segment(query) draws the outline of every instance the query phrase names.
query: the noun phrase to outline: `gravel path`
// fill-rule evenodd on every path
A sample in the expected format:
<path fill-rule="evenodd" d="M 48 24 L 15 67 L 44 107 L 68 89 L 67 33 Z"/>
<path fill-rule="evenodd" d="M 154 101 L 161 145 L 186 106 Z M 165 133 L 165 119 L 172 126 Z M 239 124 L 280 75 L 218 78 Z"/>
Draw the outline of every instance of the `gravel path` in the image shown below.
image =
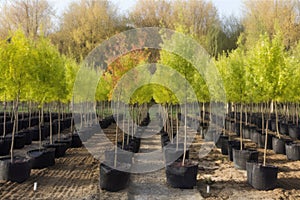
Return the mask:
<path fill-rule="evenodd" d="M 153 172 L 137 174 L 132 174 L 131 178 L 131 182 L 130 186 L 128 190 L 129 194 L 128 195 L 129 199 L 136 200 L 146 200 L 150 199 L 157 200 L 171 200 L 169 199 L 184 200 L 188 199 L 191 200 L 198 200 L 202 198 L 198 190 L 194 189 L 188 190 L 175 189 L 167 185 L 165 173 L 165 168 Z M 140 153 L 149 153 L 149 149 L 154 150 L 158 150 L 162 152 L 160 137 L 158 134 L 150 138 L 142 139 Z M 156 165 L 163 164 L 163 157 L 161 152 L 161 159 L 155 162 L 150 163 Z"/>

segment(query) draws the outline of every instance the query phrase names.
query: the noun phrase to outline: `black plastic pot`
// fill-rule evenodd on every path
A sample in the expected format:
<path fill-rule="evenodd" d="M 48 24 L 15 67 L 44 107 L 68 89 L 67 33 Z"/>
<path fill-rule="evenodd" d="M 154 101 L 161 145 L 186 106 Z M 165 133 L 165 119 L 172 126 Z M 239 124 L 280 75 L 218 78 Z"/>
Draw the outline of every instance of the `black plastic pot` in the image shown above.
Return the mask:
<path fill-rule="evenodd" d="M 55 143 L 51 144 L 47 143 L 48 144 L 43 144 L 43 147 L 48 148 L 55 148 L 55 158 L 59 158 L 64 156 L 67 149 L 67 145 L 64 143 Z"/>
<path fill-rule="evenodd" d="M 226 118 L 225 121 L 225 128 L 226 130 L 230 130 L 231 124 L 231 120 L 228 118 Z"/>
<path fill-rule="evenodd" d="M 126 188 L 128 186 L 130 178 L 130 173 L 126 170 L 128 170 L 126 165 L 124 166 L 125 170 L 123 171 L 116 169 L 111 168 L 111 167 L 104 163 L 101 163 L 100 166 L 100 188 L 111 192 L 116 192 Z"/>
<path fill-rule="evenodd" d="M 31 150 L 27 152 L 27 157 L 30 158 L 31 162 L 31 165 L 33 169 L 40 169 L 45 168 L 49 166 L 53 166 L 55 163 L 55 148 L 44 148 L 42 149 L 37 149 Z"/>
<path fill-rule="evenodd" d="M 286 143 L 285 147 L 286 151 L 287 158 L 290 160 L 300 160 L 300 144 L 298 143 Z"/>
<path fill-rule="evenodd" d="M 163 147 L 169 144 L 170 142 L 169 136 L 165 133 L 162 133 L 161 136 L 161 143 L 162 147 Z"/>
<path fill-rule="evenodd" d="M 228 155 L 229 151 L 228 153 L 228 146 L 229 138 L 226 139 L 228 140 L 224 139 L 226 140 L 222 140 L 221 149 L 222 156 L 223 155 Z"/>
<path fill-rule="evenodd" d="M 39 122 L 39 121 L 38 117 L 33 117 L 35 118 L 31 118 L 31 126 L 37 126 Z"/>
<path fill-rule="evenodd" d="M 272 146 L 274 153 L 279 154 L 286 154 L 285 145 L 285 140 L 281 138 L 273 137 L 272 140 Z"/>
<path fill-rule="evenodd" d="M 39 139 L 39 127 L 37 126 L 35 126 L 28 129 L 31 133 L 32 135 L 32 141 L 39 141 L 40 137 Z M 45 138 L 45 136 L 42 130 L 41 135 L 41 139 L 44 140 Z"/>
<path fill-rule="evenodd" d="M 215 140 L 217 140 L 215 143 L 216 147 L 218 148 L 222 148 L 222 144 L 224 143 L 228 143 L 227 142 L 229 138 L 229 136 L 225 135 L 215 135 Z"/>
<path fill-rule="evenodd" d="M 246 139 L 250 139 L 250 129 L 249 125 L 245 125 L 244 127 L 243 134 L 243 138 Z"/>
<path fill-rule="evenodd" d="M 52 125 L 52 134 L 55 135 L 58 133 L 58 120 L 56 119 L 57 120 L 53 120 Z"/>
<path fill-rule="evenodd" d="M 25 138 L 25 134 L 19 133 L 17 134 L 15 134 L 14 139 L 14 149 L 22 149 L 25 145 L 25 140 L 26 142 Z M 4 137 L 9 138 L 10 138 L 10 140 L 12 139 L 12 135 L 7 135 Z"/>
<path fill-rule="evenodd" d="M 140 148 L 140 143 L 139 142 L 135 140 L 131 140 L 129 144 L 128 144 L 130 148 L 131 148 L 133 153 L 138 153 Z"/>
<path fill-rule="evenodd" d="M 79 135 L 75 133 L 73 133 L 72 136 L 72 140 L 71 147 L 74 148 L 78 148 L 82 147 L 82 142 Z"/>
<path fill-rule="evenodd" d="M 288 124 L 287 124 L 283 122 L 281 122 L 279 126 L 279 131 L 280 133 L 285 135 L 289 135 L 288 132 Z"/>
<path fill-rule="evenodd" d="M 31 131 L 28 130 L 24 130 L 19 133 L 26 135 L 25 136 L 25 145 L 31 145 L 32 143 L 32 135 Z"/>
<path fill-rule="evenodd" d="M 247 162 L 247 180 L 250 185 L 256 189 L 261 190 L 270 190 L 275 188 L 276 187 L 278 171 L 278 167 L 268 165 L 264 166 L 262 164 L 258 163 L 251 162 Z"/>
<path fill-rule="evenodd" d="M 122 143 L 121 141 L 117 143 L 118 148 L 122 149 L 123 150 L 133 152 L 133 148 L 130 144 L 129 146 L 130 143 L 128 144 L 125 142 L 123 146 L 123 141 Z"/>
<path fill-rule="evenodd" d="M 50 127 L 49 123 L 45 123 L 42 127 L 41 125 L 42 135 L 42 139 L 43 141 L 46 137 L 50 136 Z"/>
<path fill-rule="evenodd" d="M 12 163 L 10 156 L 0 157 L 0 180 L 12 181 L 13 182 L 21 183 L 28 179 L 30 176 L 31 171 L 31 167 L 30 160 L 26 158 L 20 157 L 14 157 Z"/>
<path fill-rule="evenodd" d="M 9 154 L 10 153 L 11 143 L 11 137 L 0 137 L 0 156 L 5 156 Z"/>
<path fill-rule="evenodd" d="M 289 125 L 288 127 L 288 131 L 289 135 L 292 139 L 296 140 L 300 139 L 300 127 L 299 127 L 295 125 Z"/>
<path fill-rule="evenodd" d="M 103 119 L 103 120 L 99 122 L 101 127 L 101 128 L 106 129 L 107 128 L 115 121 L 113 116 L 110 116 Z"/>
<path fill-rule="evenodd" d="M 260 148 L 264 148 L 265 144 L 265 140 L 266 134 L 259 134 L 258 138 L 258 142 L 257 146 Z M 267 140 L 267 149 L 272 149 L 272 139 L 273 135 L 269 134 L 268 133 Z"/>
<path fill-rule="evenodd" d="M 20 119 L 18 122 L 18 131 L 28 128 L 28 120 L 24 119 L 25 120 Z"/>
<path fill-rule="evenodd" d="M 271 119 L 271 128 L 270 126 L 271 131 L 275 132 L 276 130 L 276 119 Z"/>
<path fill-rule="evenodd" d="M 53 142 L 56 143 L 60 143 L 65 144 L 67 149 L 71 147 L 72 143 L 72 139 L 70 138 L 61 138 L 60 140 L 56 141 Z"/>
<path fill-rule="evenodd" d="M 132 160 L 133 154 L 134 153 L 126 151 L 119 149 L 117 151 L 117 162 L 122 163 L 128 164 L 132 164 Z M 105 154 L 105 162 L 110 164 L 114 163 L 115 157 L 116 153 L 115 155 L 115 150 L 108 150 L 104 152 Z"/>
<path fill-rule="evenodd" d="M 6 134 L 11 134 L 13 130 L 13 122 L 7 121 L 6 124 Z M 3 124 L 2 125 L 3 127 Z"/>
<path fill-rule="evenodd" d="M 236 128 L 235 124 L 235 121 L 233 120 L 231 120 L 231 131 L 234 132 L 235 132 L 235 126 Z"/>
<path fill-rule="evenodd" d="M 183 167 L 181 162 L 175 162 L 170 165 L 166 165 L 166 174 L 167 182 L 170 186 L 174 188 L 187 189 L 192 189 L 195 185 L 196 187 L 197 179 L 198 167 L 198 163 L 190 161 L 189 162 L 188 159 Z"/>
<path fill-rule="evenodd" d="M 252 173 L 253 165 L 258 163 L 254 161 L 247 161 L 246 164 L 247 178 L 247 183 L 251 185 L 252 185 Z"/>
<path fill-rule="evenodd" d="M 251 135 L 250 134 L 251 141 L 255 143 L 256 144 L 258 144 L 258 141 L 260 136 L 261 130 L 255 130 L 257 131 L 253 131 Z"/>
<path fill-rule="evenodd" d="M 172 144 L 171 143 L 164 147 L 164 154 L 165 164 L 168 165 L 172 164 L 174 162 L 179 161 L 183 159 L 184 149 L 184 143 L 180 143 L 178 144 L 178 148 L 176 151 L 176 147 L 177 147 L 176 143 Z M 189 151 L 190 150 L 186 149 L 186 159 L 189 159 Z"/>
<path fill-rule="evenodd" d="M 257 126 L 257 127 L 261 129 L 262 127 L 262 121 L 261 114 L 257 114 L 259 115 L 255 115 L 257 116 L 253 119 L 256 119 L 254 121 Z"/>
<path fill-rule="evenodd" d="M 72 118 L 66 118 L 64 121 L 65 129 L 70 128 L 71 124 L 71 122 Z"/>
<path fill-rule="evenodd" d="M 232 141 L 228 141 L 228 157 L 230 161 L 233 161 L 233 149 L 240 149 L 240 141 L 234 140 Z M 243 143 L 243 147 L 244 149 L 244 145 Z"/>
<path fill-rule="evenodd" d="M 248 162 L 252 161 L 257 162 L 258 160 L 258 151 L 250 149 L 246 149 L 242 150 L 233 149 L 233 160 L 235 168 L 243 170 L 246 170 L 246 164 L 247 160 Z"/>
<path fill-rule="evenodd" d="M 14 145 L 14 149 L 22 149 L 25 145 L 26 141 L 26 137 L 25 134 L 21 133 L 17 133 L 15 136 Z"/>
<path fill-rule="evenodd" d="M 240 136 L 240 122 L 236 122 L 235 125 L 235 132 L 237 136 Z M 243 123 L 242 126 L 243 127 Z M 242 129 L 243 129 L 244 128 L 242 128 Z"/>

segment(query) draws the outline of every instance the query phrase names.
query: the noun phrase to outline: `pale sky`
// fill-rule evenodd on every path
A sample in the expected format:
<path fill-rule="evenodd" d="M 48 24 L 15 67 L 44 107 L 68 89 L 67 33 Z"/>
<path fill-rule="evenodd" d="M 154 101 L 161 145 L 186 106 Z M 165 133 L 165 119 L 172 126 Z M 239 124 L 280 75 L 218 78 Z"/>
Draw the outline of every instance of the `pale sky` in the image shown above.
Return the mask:
<path fill-rule="evenodd" d="M 242 11 L 242 4 L 243 0 L 211 0 L 215 6 L 216 6 L 219 11 L 221 16 L 225 15 L 226 16 L 233 14 L 238 17 Z M 112 0 L 113 3 L 118 6 L 121 11 L 124 12 L 128 11 L 135 3 L 138 0 Z M 49 1 L 53 3 L 55 9 L 56 9 L 58 14 L 62 12 L 67 7 L 69 3 L 77 0 L 51 0 Z"/>

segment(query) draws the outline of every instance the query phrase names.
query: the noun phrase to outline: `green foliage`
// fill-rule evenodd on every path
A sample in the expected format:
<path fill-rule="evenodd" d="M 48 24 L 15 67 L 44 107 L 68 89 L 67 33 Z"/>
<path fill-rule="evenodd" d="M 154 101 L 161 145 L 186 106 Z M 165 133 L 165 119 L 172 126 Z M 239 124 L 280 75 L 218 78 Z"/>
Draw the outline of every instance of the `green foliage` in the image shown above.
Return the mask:
<path fill-rule="evenodd" d="M 285 56 L 284 47 L 282 41 L 282 37 L 280 33 L 277 33 L 272 41 L 270 39 L 266 34 L 262 35 L 259 40 L 254 47 L 248 53 L 248 64 L 251 74 L 252 74 L 253 88 L 252 88 L 255 92 L 258 101 L 263 102 L 272 101 L 270 100 L 278 101 L 282 99 L 283 91 L 287 84 L 287 66 L 285 62 Z"/>
<path fill-rule="evenodd" d="M 290 88 L 294 88 L 291 83 L 289 77 L 292 76 L 292 72 L 297 70 L 295 66 L 297 61 L 288 55 L 284 48 L 282 36 L 279 30 L 272 40 L 265 34 L 261 35 L 259 39 L 255 44 L 252 49 L 246 51 L 244 46 L 240 43 L 238 48 L 230 53 L 221 55 L 216 64 L 223 77 L 225 85 L 227 97 L 230 102 L 242 102 L 246 103 L 253 102 L 260 103 L 258 102 L 280 101 L 288 101 L 293 96 Z"/>
<path fill-rule="evenodd" d="M 66 102 L 70 101 L 71 94 L 75 75 L 77 71 L 77 66 L 75 62 L 60 55 L 56 47 L 51 44 L 50 40 L 43 37 L 41 37 L 35 40 L 27 38 L 21 30 L 14 32 L 9 39 L 0 42 L 0 68 L 1 72 L 0 77 L 1 82 L 0 91 L 0 100 L 4 101 L 4 97 L 9 101 L 15 100 L 18 96 L 21 101 L 31 101 L 38 102 L 40 106 L 45 103 L 57 101 Z"/>
<path fill-rule="evenodd" d="M 205 102 L 209 101 L 209 95 L 208 88 L 206 84 L 208 80 L 206 74 L 209 70 L 206 69 L 207 66 L 200 66 L 201 65 L 206 65 L 207 61 L 205 57 L 205 53 L 203 49 L 199 50 L 199 46 L 197 46 L 192 38 L 188 38 L 181 33 L 185 33 L 187 29 L 183 25 L 179 24 L 175 27 L 178 32 L 169 37 L 168 37 L 162 33 L 163 42 L 162 47 L 163 50 L 160 53 L 160 64 L 167 66 L 175 70 L 184 77 L 184 79 L 188 82 L 192 89 L 182 88 L 183 91 L 189 100 L 190 95 L 189 92 L 195 92 L 198 101 Z M 173 84 L 184 84 L 184 82 L 178 83 L 178 81 Z M 196 99 L 191 99 L 192 103 Z M 197 64 L 198 66 L 194 66 L 193 64 Z M 197 58 L 194 56 L 199 56 Z"/>
<path fill-rule="evenodd" d="M 32 74 L 30 73 L 34 65 L 35 60 L 34 55 L 35 57 L 34 47 L 31 41 L 25 37 L 22 31 L 18 30 L 7 40 L 1 41 L 0 54 L 0 67 L 1 75 L 0 73 L 1 85 L 1 89 L 2 93 L 0 97 L 3 102 L 5 95 L 6 99 L 11 101 L 19 97 L 19 99 L 24 100 L 28 94 L 29 90 L 28 84 L 32 81 Z"/>
<path fill-rule="evenodd" d="M 65 76 L 67 92 L 67 98 L 65 98 L 69 101 L 71 101 L 73 94 L 73 89 L 76 78 L 76 76 L 79 70 L 79 65 L 75 62 L 76 61 L 70 58 L 64 57 L 65 71 Z"/>
<path fill-rule="evenodd" d="M 300 54 L 300 43 L 298 43 L 292 50 L 290 54 L 289 55 L 285 57 L 285 65 L 287 66 L 285 71 L 286 77 L 286 86 L 284 90 L 283 91 L 282 97 L 280 100 L 283 102 L 295 102 L 299 103 L 300 101 L 300 74 L 300 60 L 299 62 Z"/>
<path fill-rule="evenodd" d="M 97 86 L 96 93 L 96 97 L 95 97 L 97 101 L 107 101 L 111 90 L 112 90 L 112 77 L 110 73 L 106 72 L 105 74 L 104 72 Z"/>
<path fill-rule="evenodd" d="M 34 95 L 30 97 L 33 100 L 41 104 L 56 101 L 60 101 L 64 102 L 67 98 L 67 88 L 65 74 L 65 64 L 64 60 L 60 55 L 58 51 L 51 43 L 48 39 L 42 38 L 38 38 L 40 39 L 36 42 L 35 49 L 35 63 L 33 66 L 31 73 L 33 77 L 33 81 L 30 83 L 30 87 L 32 90 Z"/>
<path fill-rule="evenodd" d="M 247 92 L 246 83 L 247 79 L 245 65 L 245 58 L 243 50 L 240 48 L 238 48 L 228 55 L 228 57 L 226 53 L 219 57 L 219 61 L 216 64 L 223 78 L 227 99 L 230 102 L 243 102 L 247 101 Z"/>

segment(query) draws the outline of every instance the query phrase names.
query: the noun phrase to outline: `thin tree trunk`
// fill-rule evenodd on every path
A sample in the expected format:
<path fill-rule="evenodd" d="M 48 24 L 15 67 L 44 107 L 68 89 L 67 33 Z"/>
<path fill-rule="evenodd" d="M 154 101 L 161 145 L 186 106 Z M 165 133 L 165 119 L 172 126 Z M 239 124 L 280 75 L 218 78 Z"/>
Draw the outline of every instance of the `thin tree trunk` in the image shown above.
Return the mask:
<path fill-rule="evenodd" d="M 245 108 L 245 124 L 248 125 L 248 120 L 247 111 L 248 105 L 246 103 Z"/>
<path fill-rule="evenodd" d="M 50 114 L 49 112 L 50 118 L 50 144 L 53 144 L 53 136 L 52 123 L 52 112 L 50 108 Z"/>
<path fill-rule="evenodd" d="M 61 123 L 61 118 L 60 105 L 60 101 L 58 104 L 58 141 L 60 141 L 61 131 L 61 125 L 60 127 Z"/>
<path fill-rule="evenodd" d="M 176 151 L 178 151 L 179 136 L 179 127 L 178 112 L 178 106 L 176 106 Z"/>
<path fill-rule="evenodd" d="M 185 164 L 186 153 L 187 139 L 187 93 L 185 93 L 185 100 L 184 115 L 184 150 L 183 155 L 182 166 L 186 165 Z M 187 91 L 187 81 L 185 84 L 185 91 Z M 185 76 L 186 78 L 186 73 Z M 211 113 L 211 108 L 210 111 Z"/>
<path fill-rule="evenodd" d="M 74 127 L 72 126 L 74 126 L 73 122 L 74 118 L 74 110 L 75 112 L 74 105 L 74 95 L 72 98 L 71 105 L 72 109 L 71 114 L 71 129 L 70 127 L 71 131 L 71 135 L 73 135 L 73 131 Z"/>
<path fill-rule="evenodd" d="M 263 162 L 263 166 L 267 165 L 266 164 L 266 160 L 267 148 L 268 134 L 268 124 L 270 123 L 266 123 L 265 136 L 265 140 L 264 151 Z M 270 119 L 271 111 L 271 110 L 270 108 L 267 121 Z"/>
<path fill-rule="evenodd" d="M 298 112 L 298 108 L 299 104 L 297 102 L 296 105 L 296 124 L 298 128 L 298 122 L 299 124 L 298 120 L 299 120 Z"/>
<path fill-rule="evenodd" d="M 240 109 L 240 128 L 239 126 L 240 130 L 240 150 L 243 150 L 242 143 L 243 145 L 243 139 L 242 124 L 242 117 L 243 105 L 241 102 Z"/>
<path fill-rule="evenodd" d="M 289 105 L 288 102 L 286 107 L 287 109 L 287 115 L 286 122 L 287 124 L 290 118 L 289 107 Z"/>
<path fill-rule="evenodd" d="M 203 120 L 202 118 L 203 122 L 203 126 L 204 125 L 205 117 L 205 103 L 204 101 L 202 105 L 203 107 L 202 108 L 203 112 L 202 116 Z"/>
<path fill-rule="evenodd" d="M 171 125 L 170 123 L 171 129 L 170 127 L 171 131 L 171 139 L 172 145 L 174 141 L 173 140 L 174 135 L 173 128 L 173 115 L 172 117 L 173 113 L 173 109 L 172 108 L 174 106 L 171 105 L 171 110 L 170 108 L 171 112 L 170 118 L 171 122 L 170 120 Z"/>
<path fill-rule="evenodd" d="M 41 128 L 42 122 L 42 115 L 41 117 L 42 114 L 41 109 L 43 108 L 40 108 L 39 111 L 39 149 L 43 148 L 42 147 L 42 132 Z"/>
<path fill-rule="evenodd" d="M 131 125 L 132 123 L 131 135 L 133 139 L 134 133 L 134 108 L 132 104 L 132 109 L 131 107 L 132 112 Z"/>
<path fill-rule="evenodd" d="M 279 129 L 278 122 L 278 112 L 277 107 L 277 103 L 275 100 L 274 104 L 275 108 L 275 116 L 276 130 L 276 134 L 278 137 L 279 139 L 280 137 Z"/>
<path fill-rule="evenodd" d="M 126 144 L 128 145 L 129 144 L 130 130 L 130 113 L 127 118 L 128 118 L 127 121 L 127 125 L 128 129 L 127 134 L 128 132 L 127 136 L 127 139 Z"/>
<path fill-rule="evenodd" d="M 184 110 L 185 108 L 184 123 L 184 151 L 183 155 L 182 166 L 186 165 L 185 164 L 186 152 L 186 143 L 187 141 L 186 142 L 187 137 L 186 139 L 187 135 L 187 115 L 186 117 L 187 109 L 186 110 L 187 104 L 186 106 L 187 102 L 185 102 L 185 106 Z"/>
<path fill-rule="evenodd" d="M 117 108 L 116 127 L 115 143 L 115 149 L 114 164 L 115 169 L 117 166 L 117 159 L 118 143 L 118 136 L 119 130 L 118 126 L 119 122 L 119 97 L 118 99 Z"/>
<path fill-rule="evenodd" d="M 264 123 L 264 103 L 262 103 L 261 106 L 262 122 L 262 134 L 264 131 L 264 126 L 265 128 Z"/>
<path fill-rule="evenodd" d="M 12 139 L 10 152 L 11 154 L 11 163 L 13 163 L 14 151 L 13 153 L 14 142 L 16 129 L 17 119 L 15 116 L 14 121 L 12 136 Z M 13 103 L 14 115 L 18 115 L 18 106 L 19 98 L 19 94 L 18 94 L 15 102 L 15 106 L 14 103 L 13 101 Z"/>
<path fill-rule="evenodd" d="M 31 128 L 31 124 L 32 110 L 32 103 L 30 99 L 29 106 L 29 128 Z"/>
<path fill-rule="evenodd" d="M 13 111 L 14 107 L 14 103 L 13 101 L 13 105 L 10 110 L 11 124 L 13 121 L 13 117 L 15 114 L 14 113 L 14 109 Z"/>
<path fill-rule="evenodd" d="M 6 99 L 6 95 L 5 93 L 4 102 L 4 116 L 3 131 L 3 137 L 5 137 L 6 133 L 6 103 L 7 105 Z"/>
<path fill-rule="evenodd" d="M 237 105 L 235 102 L 234 107 L 234 122 L 236 125 L 237 119 Z"/>

